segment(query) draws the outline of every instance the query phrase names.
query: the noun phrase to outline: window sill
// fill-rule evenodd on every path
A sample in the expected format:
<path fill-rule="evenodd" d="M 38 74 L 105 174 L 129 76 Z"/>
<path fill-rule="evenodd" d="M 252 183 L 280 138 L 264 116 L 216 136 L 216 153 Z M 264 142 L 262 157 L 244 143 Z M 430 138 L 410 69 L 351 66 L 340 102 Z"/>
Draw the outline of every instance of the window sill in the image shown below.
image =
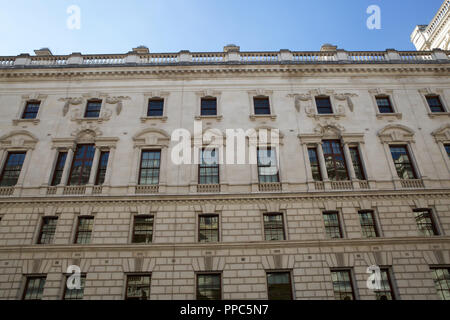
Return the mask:
<path fill-rule="evenodd" d="M 16 119 L 12 120 L 13 125 L 16 126 L 22 124 L 27 124 L 32 123 L 30 124 L 37 125 L 40 121 L 41 120 L 36 118 L 34 119 Z"/>
<path fill-rule="evenodd" d="M 429 112 L 428 114 L 430 118 L 441 117 L 448 117 L 450 116 L 450 112 Z"/>
<path fill-rule="evenodd" d="M 207 120 L 214 119 L 218 121 L 219 121 L 223 119 L 223 116 L 221 115 L 197 115 L 196 117 L 195 115 L 195 120 Z"/>
<path fill-rule="evenodd" d="M 166 117 L 168 116 L 144 116 L 146 117 L 141 117 L 140 119 L 142 123 L 144 123 L 148 121 L 155 120 L 159 121 L 166 122 L 168 118 Z"/>
<path fill-rule="evenodd" d="M 79 124 L 84 123 L 82 122 L 90 123 L 94 123 L 92 122 L 99 123 L 99 124 L 105 121 L 109 120 L 109 118 L 101 117 L 103 118 L 73 118 L 70 120 L 77 122 Z"/>
<path fill-rule="evenodd" d="M 398 120 L 402 119 L 402 114 L 400 113 L 377 113 L 376 117 L 380 120 L 394 120 L 398 119 Z"/>
<path fill-rule="evenodd" d="M 338 120 L 346 115 L 342 114 L 319 114 L 315 113 L 313 114 L 308 114 L 308 117 L 312 117 L 316 119 L 316 120 L 323 119 L 334 119 Z"/>
<path fill-rule="evenodd" d="M 276 115 L 257 115 L 253 114 L 249 116 L 252 121 L 255 121 L 257 119 L 267 120 L 271 119 L 269 120 L 275 121 L 277 117 Z"/>

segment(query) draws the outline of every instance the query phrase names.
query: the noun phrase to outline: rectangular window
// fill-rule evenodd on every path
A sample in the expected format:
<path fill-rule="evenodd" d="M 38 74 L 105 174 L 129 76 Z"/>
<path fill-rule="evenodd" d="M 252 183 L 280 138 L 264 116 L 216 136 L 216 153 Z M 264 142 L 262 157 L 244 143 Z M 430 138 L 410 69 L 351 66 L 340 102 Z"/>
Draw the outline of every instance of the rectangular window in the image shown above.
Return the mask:
<path fill-rule="evenodd" d="M 435 224 L 432 212 L 430 209 L 416 209 L 418 210 L 414 210 L 414 213 L 417 226 L 422 235 L 426 236 L 430 236 L 439 235 L 438 231 Z"/>
<path fill-rule="evenodd" d="M 42 298 L 43 293 L 46 280 L 46 276 L 29 276 L 31 277 L 27 277 L 23 296 L 23 300 L 41 300 Z"/>
<path fill-rule="evenodd" d="M 150 295 L 151 275 L 127 275 L 126 294 L 125 300 L 149 300 Z"/>
<path fill-rule="evenodd" d="M 356 177 L 359 180 L 366 180 L 366 179 L 359 151 L 358 147 L 350 147 L 349 149 Z"/>
<path fill-rule="evenodd" d="M 358 213 L 361 226 L 362 230 L 363 237 L 368 238 L 375 238 L 379 236 L 374 213 L 373 211 L 359 211 Z"/>
<path fill-rule="evenodd" d="M 352 281 L 351 276 L 351 270 L 332 270 L 331 272 L 334 294 L 336 300 L 355 300 L 354 290 Z"/>
<path fill-rule="evenodd" d="M 199 215 L 199 242 L 205 243 L 218 242 L 219 240 L 219 215 Z"/>
<path fill-rule="evenodd" d="M 201 160 L 200 158 L 199 173 L 199 184 L 219 184 L 219 163 L 218 154 L 217 150 L 213 149 L 214 150 L 208 149 L 202 149 L 200 154 Z"/>
<path fill-rule="evenodd" d="M 67 152 L 59 152 L 53 175 L 51 184 L 52 186 L 56 186 L 60 184 L 61 182 L 62 175 L 64 168 L 67 156 Z"/>
<path fill-rule="evenodd" d="M 95 145 L 78 145 L 73 159 L 69 181 L 69 185 L 86 185 L 89 181 L 90 174 L 93 162 L 95 151 Z"/>
<path fill-rule="evenodd" d="M 132 239 L 132 243 L 145 243 L 147 244 L 152 242 L 153 232 L 154 217 L 152 216 L 135 216 L 134 218 L 134 222 Z"/>
<path fill-rule="evenodd" d="M 268 296 L 268 300 L 293 300 L 292 291 L 291 277 L 289 272 L 268 272 L 267 274 Z"/>
<path fill-rule="evenodd" d="M 389 97 L 387 96 L 377 96 L 376 99 L 377 104 L 379 111 L 379 113 L 394 113 L 394 111 Z"/>
<path fill-rule="evenodd" d="M 450 268 L 432 268 L 431 270 L 437 293 L 441 300 L 450 300 Z"/>
<path fill-rule="evenodd" d="M 445 112 L 445 110 L 441 101 L 440 97 L 437 95 L 428 95 L 430 96 L 426 96 L 426 99 L 431 111 L 431 112 L 435 113 L 436 112 Z"/>
<path fill-rule="evenodd" d="M 269 98 L 267 97 L 258 97 L 260 98 L 254 97 L 254 111 L 255 115 L 270 115 L 270 105 Z"/>
<path fill-rule="evenodd" d="M 67 277 L 63 287 L 65 288 L 64 293 L 63 299 L 66 300 L 82 300 L 84 295 L 84 291 L 86 278 L 86 275 L 81 275 L 80 278 L 80 289 L 69 289 L 67 286 Z"/>
<path fill-rule="evenodd" d="M 99 118 L 101 106 L 102 104 L 102 100 L 91 100 L 87 102 L 87 104 L 85 112 L 85 118 Z"/>
<path fill-rule="evenodd" d="M 96 180 L 95 185 L 103 185 L 104 181 L 105 181 L 105 177 L 107 169 L 108 162 L 109 156 L 109 151 L 102 151 L 100 155 L 98 168 L 97 171 Z"/>
<path fill-rule="evenodd" d="M 390 270 L 386 268 L 382 268 L 380 269 L 381 275 L 381 289 L 379 290 L 375 290 L 376 298 L 378 300 L 395 300 L 395 295 L 393 289 L 390 273 Z"/>
<path fill-rule="evenodd" d="M 221 274 L 197 274 L 197 285 L 196 300 L 221 300 Z"/>
<path fill-rule="evenodd" d="M 201 98 L 201 115 L 204 116 L 213 116 L 217 115 L 217 99 L 215 98 Z"/>
<path fill-rule="evenodd" d="M 43 217 L 38 240 L 37 244 L 49 244 L 53 243 L 53 241 L 56 229 L 58 218 L 56 217 Z"/>
<path fill-rule="evenodd" d="M 154 116 L 159 116 L 159 117 L 163 116 L 164 100 L 165 99 L 149 99 L 147 114 L 147 116 L 151 117 Z"/>
<path fill-rule="evenodd" d="M 11 152 L 13 153 L 8 153 L 7 157 L 2 173 L 0 181 L 0 186 L 4 187 L 5 186 L 15 186 L 18 180 L 22 167 L 26 154 L 25 152 Z"/>
<path fill-rule="evenodd" d="M 277 163 L 276 150 L 273 148 L 258 148 L 257 150 L 258 172 L 259 182 L 264 183 L 279 182 L 279 179 Z"/>
<path fill-rule="evenodd" d="M 92 217 L 80 217 L 79 216 L 78 221 L 77 229 L 75 237 L 75 244 L 88 244 L 91 242 L 91 238 L 93 227 L 94 218 Z"/>
<path fill-rule="evenodd" d="M 311 168 L 312 174 L 314 181 L 322 181 L 322 178 L 320 168 L 320 164 L 318 160 L 317 148 L 308 148 L 308 152 Z"/>
<path fill-rule="evenodd" d="M 406 145 L 396 145 L 394 146 L 390 146 L 390 149 L 395 166 L 398 176 L 402 179 L 416 179 L 416 175 L 409 153 L 408 149 Z"/>
<path fill-rule="evenodd" d="M 444 144 L 444 147 L 446 151 L 449 158 L 450 158 L 450 144 L 446 144 L 445 146 Z"/>
<path fill-rule="evenodd" d="M 161 157 L 161 151 L 157 150 L 143 150 L 141 156 L 141 161 L 139 179 L 139 185 L 155 185 L 159 184 L 160 165 Z"/>
<path fill-rule="evenodd" d="M 339 216 L 339 212 L 324 212 L 323 215 L 325 226 L 325 230 L 327 238 L 331 239 L 342 238 L 342 232 L 340 224 Z"/>
<path fill-rule="evenodd" d="M 26 104 L 25 108 L 22 115 L 22 119 L 36 119 L 39 109 L 40 105 L 40 101 L 28 101 Z"/>
<path fill-rule="evenodd" d="M 263 215 L 264 221 L 264 228 L 265 240 L 268 241 L 278 241 L 285 240 L 285 235 L 283 218 L 283 214 L 281 213 L 268 213 Z"/>
<path fill-rule="evenodd" d="M 315 97 L 315 98 L 317 109 L 318 114 L 333 114 L 333 111 L 330 99 L 329 97 Z"/>
<path fill-rule="evenodd" d="M 338 140 L 324 140 L 322 143 L 323 150 L 326 168 L 328 173 L 328 178 L 332 181 L 349 180 L 347 169 L 343 152 L 341 144 Z"/>

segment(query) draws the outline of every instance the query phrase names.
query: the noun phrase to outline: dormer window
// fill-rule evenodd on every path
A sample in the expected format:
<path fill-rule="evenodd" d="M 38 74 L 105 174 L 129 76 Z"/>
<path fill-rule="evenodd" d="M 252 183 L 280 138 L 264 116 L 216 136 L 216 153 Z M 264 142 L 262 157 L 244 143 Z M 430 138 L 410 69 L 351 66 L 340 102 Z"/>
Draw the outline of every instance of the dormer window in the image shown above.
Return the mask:
<path fill-rule="evenodd" d="M 317 109 L 317 113 L 320 114 L 333 114 L 333 111 L 330 99 L 330 97 L 326 96 L 320 96 L 315 98 Z"/>
<path fill-rule="evenodd" d="M 87 103 L 85 114 L 85 118 L 99 118 L 100 114 L 101 107 L 102 103 L 102 100 L 89 100 Z"/>

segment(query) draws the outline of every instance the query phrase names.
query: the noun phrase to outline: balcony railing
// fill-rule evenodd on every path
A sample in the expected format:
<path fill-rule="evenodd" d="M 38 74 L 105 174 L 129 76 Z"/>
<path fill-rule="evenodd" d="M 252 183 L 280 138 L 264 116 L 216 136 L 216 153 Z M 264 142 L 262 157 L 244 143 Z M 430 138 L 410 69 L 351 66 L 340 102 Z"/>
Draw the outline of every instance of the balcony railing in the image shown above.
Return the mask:
<path fill-rule="evenodd" d="M 202 193 L 220 193 L 220 184 L 198 184 L 197 187 L 197 192 Z"/>
<path fill-rule="evenodd" d="M 331 181 L 331 189 L 334 190 L 353 190 L 353 185 L 352 181 Z"/>
<path fill-rule="evenodd" d="M 154 194 L 159 192 L 159 185 L 138 185 L 137 187 L 136 185 L 135 192 L 137 194 Z"/>
<path fill-rule="evenodd" d="M 409 189 L 420 189 L 425 188 L 424 184 L 422 179 L 404 179 L 400 180 L 402 188 Z"/>
<path fill-rule="evenodd" d="M 281 183 L 275 182 L 273 183 L 259 183 L 259 191 L 262 192 L 281 192 L 282 190 L 282 188 Z"/>
<path fill-rule="evenodd" d="M 0 187 L 0 196 L 10 196 L 12 195 L 14 191 L 14 187 Z"/>

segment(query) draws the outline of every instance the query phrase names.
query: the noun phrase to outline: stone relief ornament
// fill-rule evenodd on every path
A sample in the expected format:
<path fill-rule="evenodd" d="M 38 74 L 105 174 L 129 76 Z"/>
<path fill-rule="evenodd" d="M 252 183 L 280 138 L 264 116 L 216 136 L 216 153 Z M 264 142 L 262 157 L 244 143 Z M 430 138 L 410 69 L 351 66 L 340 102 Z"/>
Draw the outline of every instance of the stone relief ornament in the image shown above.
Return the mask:
<path fill-rule="evenodd" d="M 118 116 L 121 112 L 123 108 L 123 100 L 128 100 L 131 98 L 128 96 L 111 96 L 113 97 L 108 96 L 105 101 L 109 104 L 116 104 L 116 113 Z"/>
<path fill-rule="evenodd" d="M 72 105 L 78 105 L 82 103 L 82 98 L 66 97 L 68 98 L 61 98 L 57 101 L 61 101 L 65 102 L 64 106 L 63 107 L 63 116 L 66 116 L 69 110 L 71 104 Z"/>

